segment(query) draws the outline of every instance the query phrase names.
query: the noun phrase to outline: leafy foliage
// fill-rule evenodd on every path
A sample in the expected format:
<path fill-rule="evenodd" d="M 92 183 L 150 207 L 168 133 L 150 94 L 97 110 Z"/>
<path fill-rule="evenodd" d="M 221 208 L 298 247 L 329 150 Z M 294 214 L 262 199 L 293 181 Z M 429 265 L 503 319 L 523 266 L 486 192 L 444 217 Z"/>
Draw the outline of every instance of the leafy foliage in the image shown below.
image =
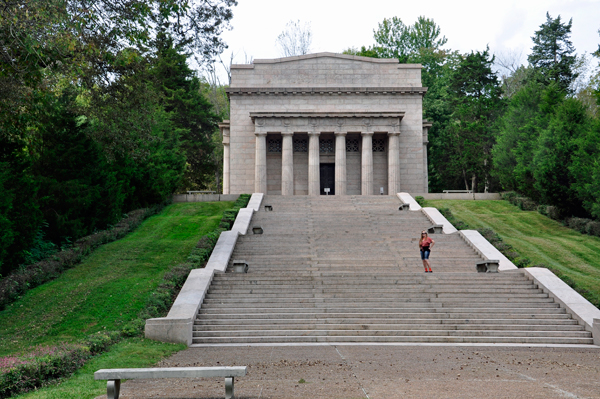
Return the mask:
<path fill-rule="evenodd" d="M 209 61 L 226 47 L 219 35 L 228 27 L 236 0 L 101 0 L 94 2 L 79 0 L 18 0 L 0 2 L 0 21 L 0 183 L 3 193 L 0 203 L 0 272 L 4 275 L 22 265 L 39 244 L 40 230 L 57 247 L 115 223 L 125 212 L 163 202 L 181 185 L 185 174 L 187 184 L 202 187 L 214 170 L 212 137 L 216 128 L 216 118 L 200 91 L 200 82 L 186 64 L 192 53 L 200 66 Z"/>
<path fill-rule="evenodd" d="M 446 147 L 442 159 L 446 167 L 439 172 L 444 176 L 446 181 L 452 181 L 452 176 L 463 179 L 465 189 L 477 190 L 477 184 L 482 182 L 487 192 L 491 184 L 491 177 L 492 159 L 491 152 L 495 136 L 493 132 L 497 118 L 502 114 L 504 103 L 500 96 L 501 92 L 501 87 L 496 75 L 491 68 L 493 60 L 487 49 L 483 52 L 473 52 L 464 57 L 451 77 L 449 84 L 449 104 L 453 110 L 448 124 L 441 133 L 439 137 L 443 139 Z"/>

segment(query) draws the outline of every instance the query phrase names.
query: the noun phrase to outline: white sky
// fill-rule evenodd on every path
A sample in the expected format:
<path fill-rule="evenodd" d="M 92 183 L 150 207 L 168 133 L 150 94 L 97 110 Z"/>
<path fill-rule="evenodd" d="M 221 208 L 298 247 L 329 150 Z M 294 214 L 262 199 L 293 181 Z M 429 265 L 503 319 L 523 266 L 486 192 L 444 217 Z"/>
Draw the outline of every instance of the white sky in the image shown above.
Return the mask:
<path fill-rule="evenodd" d="M 231 53 L 235 54 L 234 63 L 244 63 L 246 56 L 256 59 L 281 57 L 274 42 L 289 20 L 298 20 L 311 23 L 313 38 L 311 52 L 340 52 L 349 47 L 373 45 L 373 31 L 383 19 L 399 16 L 406 25 L 412 25 L 420 15 L 433 19 L 441 27 L 441 32 L 448 40 L 446 48 L 463 52 L 485 49 L 486 44 L 494 54 L 514 52 L 521 55 L 521 62 L 525 64 L 532 45 L 531 37 L 545 20 L 547 10 L 553 18 L 561 14 L 563 22 L 573 18 L 571 39 L 578 54 L 595 52 L 600 42 L 600 0 L 503 0 L 499 1 L 469 0 L 362 0 L 238 0 L 239 5 L 233 8 L 232 30 L 224 33 L 223 38 L 229 47 L 221 57 L 228 62 Z"/>

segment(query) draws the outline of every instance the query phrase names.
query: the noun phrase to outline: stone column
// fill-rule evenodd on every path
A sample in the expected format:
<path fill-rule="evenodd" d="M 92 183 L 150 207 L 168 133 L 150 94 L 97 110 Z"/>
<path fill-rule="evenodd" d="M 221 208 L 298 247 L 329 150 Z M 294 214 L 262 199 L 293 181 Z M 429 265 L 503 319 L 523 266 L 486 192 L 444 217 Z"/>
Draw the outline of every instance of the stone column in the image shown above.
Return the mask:
<path fill-rule="evenodd" d="M 223 145 L 223 194 L 230 194 L 229 190 L 230 168 L 230 145 L 228 141 L 226 144 L 224 140 Z"/>
<path fill-rule="evenodd" d="M 230 120 L 225 120 L 218 125 L 221 133 L 223 146 L 223 177 L 222 186 L 223 187 L 222 194 L 230 194 Z"/>
<path fill-rule="evenodd" d="M 362 141 L 361 172 L 361 195 L 373 195 L 373 161 L 372 142 L 373 132 L 362 132 Z"/>
<path fill-rule="evenodd" d="M 255 192 L 267 194 L 267 163 L 266 132 L 255 132 L 256 137 L 256 141 L 255 168 Z"/>
<path fill-rule="evenodd" d="M 400 190 L 399 178 L 400 176 L 400 166 L 399 143 L 399 132 L 389 132 L 388 135 L 388 195 L 396 195 Z"/>
<path fill-rule="evenodd" d="M 424 192 L 428 194 L 428 159 L 427 155 L 428 141 L 428 129 L 433 125 L 427 121 L 423 121 L 423 180 Z"/>
<path fill-rule="evenodd" d="M 282 195 L 294 195 L 294 183 L 293 160 L 293 133 L 288 132 L 284 132 L 282 135 L 282 181 L 281 191 Z"/>
<path fill-rule="evenodd" d="M 346 155 L 346 132 L 336 132 L 335 135 L 336 139 L 335 146 L 335 195 L 346 195 L 347 183 Z"/>
<path fill-rule="evenodd" d="M 314 131 L 308 133 L 309 137 L 308 172 L 308 194 L 316 196 L 320 194 L 320 170 L 319 147 L 319 137 L 320 133 Z"/>

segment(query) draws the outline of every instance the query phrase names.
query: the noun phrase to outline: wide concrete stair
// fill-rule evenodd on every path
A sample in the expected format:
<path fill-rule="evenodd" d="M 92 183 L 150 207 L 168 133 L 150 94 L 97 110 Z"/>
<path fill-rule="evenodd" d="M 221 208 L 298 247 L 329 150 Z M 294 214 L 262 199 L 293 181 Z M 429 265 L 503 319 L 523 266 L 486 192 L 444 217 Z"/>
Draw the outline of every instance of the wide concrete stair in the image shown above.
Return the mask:
<path fill-rule="evenodd" d="M 421 212 L 398 211 L 399 201 L 389 196 L 306 197 L 267 196 L 260 211 L 254 214 L 251 226 L 262 226 L 263 234 L 249 234 L 239 238 L 231 260 L 245 260 L 249 265 L 249 273 L 216 274 L 195 322 L 193 344 L 303 343 L 330 342 L 480 343 L 561 344 L 593 344 L 592 336 L 563 309 L 519 271 L 485 274 L 475 273 L 475 264 L 482 259 L 456 234 L 431 236 L 435 241 L 431 259 L 434 273 L 424 273 L 417 246 L 419 233 L 432 225 Z M 272 205 L 273 211 L 265 211 L 264 205 Z"/>

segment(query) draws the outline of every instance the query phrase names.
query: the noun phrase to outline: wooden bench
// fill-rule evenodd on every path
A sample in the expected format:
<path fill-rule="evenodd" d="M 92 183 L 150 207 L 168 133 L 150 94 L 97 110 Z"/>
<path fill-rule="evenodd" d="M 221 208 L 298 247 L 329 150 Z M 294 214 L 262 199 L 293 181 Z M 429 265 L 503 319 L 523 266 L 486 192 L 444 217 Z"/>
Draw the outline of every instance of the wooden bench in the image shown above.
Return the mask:
<path fill-rule="evenodd" d="M 246 376 L 246 366 L 237 366 L 235 367 L 188 367 L 166 368 L 139 368 L 117 369 L 101 369 L 94 373 L 94 380 L 107 380 L 107 399 L 119 399 L 120 383 L 122 379 L 148 379 L 171 378 L 193 378 L 216 377 L 225 377 L 225 399 L 234 399 L 234 377 Z"/>

